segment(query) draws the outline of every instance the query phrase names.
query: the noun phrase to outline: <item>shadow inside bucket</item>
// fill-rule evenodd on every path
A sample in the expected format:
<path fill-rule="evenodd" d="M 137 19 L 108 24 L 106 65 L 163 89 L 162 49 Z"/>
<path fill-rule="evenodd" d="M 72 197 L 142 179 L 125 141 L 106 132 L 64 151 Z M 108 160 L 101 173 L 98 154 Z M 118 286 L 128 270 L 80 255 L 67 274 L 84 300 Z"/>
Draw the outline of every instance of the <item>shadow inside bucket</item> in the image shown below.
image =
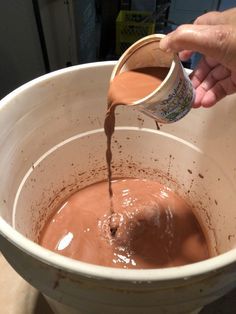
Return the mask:
<path fill-rule="evenodd" d="M 125 251 L 127 255 L 135 262 L 139 263 L 143 266 L 148 266 L 148 268 L 164 267 L 177 266 L 197 262 L 209 258 L 210 256 L 207 239 L 204 234 L 200 225 L 190 208 L 186 210 L 175 211 L 168 208 L 151 208 L 132 215 L 132 218 L 122 215 L 122 223 L 118 227 L 114 239 L 117 246 L 117 256 Z"/>

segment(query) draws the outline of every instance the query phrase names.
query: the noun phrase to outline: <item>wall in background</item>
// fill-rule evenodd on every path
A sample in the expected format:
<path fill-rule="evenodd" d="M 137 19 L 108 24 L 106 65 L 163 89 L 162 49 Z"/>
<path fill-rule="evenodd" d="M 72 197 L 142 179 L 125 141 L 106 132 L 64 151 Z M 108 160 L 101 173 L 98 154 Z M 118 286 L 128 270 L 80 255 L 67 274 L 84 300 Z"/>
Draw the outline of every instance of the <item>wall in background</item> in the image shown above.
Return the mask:
<path fill-rule="evenodd" d="M 1 98 L 20 85 L 32 79 L 45 73 L 45 71 L 37 29 L 33 12 L 32 1 L 12 0 L 0 1 L 0 39 L 1 37 L 0 46 L 0 98 Z"/>
<path fill-rule="evenodd" d="M 207 0 L 209 1 L 203 0 L 192 1 L 180 0 L 172 0 L 169 12 L 169 20 L 172 21 L 178 25 L 184 24 L 188 24 L 192 23 L 195 19 L 197 17 L 209 11 L 215 10 L 218 8 L 219 4 L 219 0 Z"/>
<path fill-rule="evenodd" d="M 68 66 L 78 64 L 96 61 L 98 48 L 96 16 L 96 11 L 95 0 L 38 0 L 43 29 L 45 37 L 49 60 L 50 69 L 54 70 Z"/>
<path fill-rule="evenodd" d="M 234 0 L 221 0 L 220 3 L 219 10 L 221 11 L 234 7 L 236 7 L 236 1 Z"/>
<path fill-rule="evenodd" d="M 77 64 L 78 62 L 77 58 L 76 35 L 75 28 L 73 0 L 38 0 L 39 8 L 39 12 L 41 17 L 44 36 L 45 38 L 47 51 L 49 62 L 50 69 L 51 71 L 55 70 L 71 65 Z"/>
<path fill-rule="evenodd" d="M 24 83 L 45 73 L 45 67 L 35 15 L 34 8 L 32 2 L 37 3 L 41 20 L 48 58 L 50 71 L 81 63 L 96 61 L 98 48 L 96 17 L 95 6 L 95 0 L 89 0 L 85 1 L 77 0 L 41 0 L 35 1 L 10 0 L 6 1 L 0 1 L 0 36 L 1 40 L 0 45 L 0 99 L 8 93 Z"/>

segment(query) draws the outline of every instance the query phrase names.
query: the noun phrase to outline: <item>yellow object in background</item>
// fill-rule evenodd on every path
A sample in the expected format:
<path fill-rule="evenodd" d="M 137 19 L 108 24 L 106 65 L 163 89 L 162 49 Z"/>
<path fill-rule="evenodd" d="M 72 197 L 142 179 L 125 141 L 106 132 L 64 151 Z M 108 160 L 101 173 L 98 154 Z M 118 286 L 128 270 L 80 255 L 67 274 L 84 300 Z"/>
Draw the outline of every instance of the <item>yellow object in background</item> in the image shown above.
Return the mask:
<path fill-rule="evenodd" d="M 141 38 L 154 33 L 155 31 L 155 21 L 153 18 L 152 12 L 128 11 L 120 11 L 116 20 L 116 53 L 119 57 L 126 49 L 136 41 Z"/>

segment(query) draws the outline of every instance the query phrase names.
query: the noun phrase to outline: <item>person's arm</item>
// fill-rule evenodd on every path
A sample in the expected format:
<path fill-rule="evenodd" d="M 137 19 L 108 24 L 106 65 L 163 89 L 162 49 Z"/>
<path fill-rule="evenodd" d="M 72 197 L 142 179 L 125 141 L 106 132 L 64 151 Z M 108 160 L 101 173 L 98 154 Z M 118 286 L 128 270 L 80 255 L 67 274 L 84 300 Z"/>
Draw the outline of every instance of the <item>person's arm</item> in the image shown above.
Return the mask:
<path fill-rule="evenodd" d="M 179 52 L 180 57 L 183 61 L 190 57 L 193 51 L 201 52 L 204 56 L 194 71 L 191 77 L 193 85 L 196 89 L 196 98 L 193 107 L 210 107 L 225 96 L 236 92 L 236 8 L 222 12 L 214 12 L 208 13 L 196 19 L 193 25 L 183 25 L 179 27 L 174 31 L 161 40 L 160 45 L 161 49 L 170 51 Z"/>

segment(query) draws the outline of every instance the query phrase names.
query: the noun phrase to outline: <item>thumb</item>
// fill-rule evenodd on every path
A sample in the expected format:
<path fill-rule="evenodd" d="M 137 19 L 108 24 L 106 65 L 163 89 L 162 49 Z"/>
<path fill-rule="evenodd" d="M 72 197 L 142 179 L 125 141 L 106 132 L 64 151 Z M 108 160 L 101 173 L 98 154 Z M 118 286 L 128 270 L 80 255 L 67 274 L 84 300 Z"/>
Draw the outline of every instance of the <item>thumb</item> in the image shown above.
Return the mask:
<path fill-rule="evenodd" d="M 226 25 L 182 25 L 176 29 L 176 30 L 169 34 L 160 41 L 160 48 L 163 50 L 175 52 L 179 52 L 183 50 L 188 50 L 200 52 L 206 56 L 214 59 L 220 63 L 232 69 L 236 69 L 236 57 L 235 59 L 236 51 L 236 29 L 234 30 L 232 26 Z"/>

